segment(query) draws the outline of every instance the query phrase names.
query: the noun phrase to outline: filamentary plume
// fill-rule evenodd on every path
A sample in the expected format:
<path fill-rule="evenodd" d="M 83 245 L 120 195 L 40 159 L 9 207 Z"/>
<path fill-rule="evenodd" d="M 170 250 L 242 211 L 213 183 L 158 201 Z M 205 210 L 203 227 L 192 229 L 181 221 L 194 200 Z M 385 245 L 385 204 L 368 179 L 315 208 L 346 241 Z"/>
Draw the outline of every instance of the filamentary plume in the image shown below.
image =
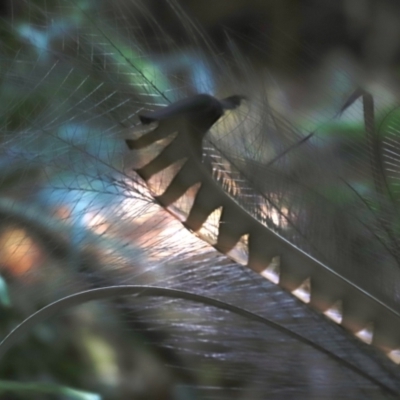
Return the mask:
<path fill-rule="evenodd" d="M 319 78 L 292 83 L 294 64 L 267 71 L 260 63 L 269 58 L 258 44 L 273 43 L 259 32 L 249 36 L 232 21 L 211 40 L 176 1 L 156 2 L 160 14 L 141 1 L 93 2 L 43 1 L 11 1 L 2 22 L 6 35 L 1 49 L 0 252 L 1 275 L 0 296 L 2 310 L 0 356 L 0 393 L 20 398 L 25 392 L 37 397 L 106 398 L 186 399 L 265 398 L 398 398 L 400 391 L 397 361 L 400 260 L 398 237 L 398 117 L 387 91 L 381 99 L 367 90 L 354 62 L 329 74 L 331 68 L 311 69 Z M 302 105 L 286 93 L 298 85 Z M 323 74 L 343 78 L 325 86 Z M 326 315 L 342 324 L 347 330 L 328 319 Z M 308 108 L 318 109 L 318 118 Z"/>

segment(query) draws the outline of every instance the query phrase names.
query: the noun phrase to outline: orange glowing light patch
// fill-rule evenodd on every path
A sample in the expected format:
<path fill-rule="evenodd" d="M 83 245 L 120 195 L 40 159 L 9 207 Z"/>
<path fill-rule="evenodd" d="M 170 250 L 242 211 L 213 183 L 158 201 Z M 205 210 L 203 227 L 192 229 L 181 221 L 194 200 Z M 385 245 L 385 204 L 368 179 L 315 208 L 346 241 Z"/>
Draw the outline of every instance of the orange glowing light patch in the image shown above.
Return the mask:
<path fill-rule="evenodd" d="M 13 228 L 2 232 L 0 236 L 0 269 L 6 270 L 14 276 L 20 276 L 27 272 L 36 266 L 42 257 L 40 249 L 32 238 L 27 233 L 24 229 L 18 228 Z"/>

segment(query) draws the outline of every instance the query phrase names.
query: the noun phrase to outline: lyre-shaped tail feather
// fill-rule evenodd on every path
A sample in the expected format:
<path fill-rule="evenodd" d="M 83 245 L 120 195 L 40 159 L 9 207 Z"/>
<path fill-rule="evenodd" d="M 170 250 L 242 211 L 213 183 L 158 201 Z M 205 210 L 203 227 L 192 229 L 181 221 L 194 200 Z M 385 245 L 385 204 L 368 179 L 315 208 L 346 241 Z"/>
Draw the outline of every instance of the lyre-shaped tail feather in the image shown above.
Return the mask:
<path fill-rule="evenodd" d="M 348 258 L 352 244 L 339 228 L 354 221 L 341 208 L 337 214 L 322 212 L 327 202 L 311 192 L 331 178 L 308 145 L 318 139 L 316 133 L 303 136 L 290 128 L 285 118 L 272 120 L 265 97 L 271 88 L 263 67 L 252 69 L 252 50 L 243 57 L 235 46 L 236 34 L 246 33 L 241 23 L 237 32 L 228 32 L 223 49 L 187 19 L 177 0 L 63 1 L 10 0 L 12 19 L 2 19 L 6 32 L 1 52 L 2 143 L 0 181 L 2 196 L 0 203 L 0 303 L 4 294 L 2 277 L 10 289 L 12 309 L 2 309 L 3 334 L 28 314 L 62 297 L 68 301 L 77 293 L 98 293 L 97 299 L 107 299 L 100 288 L 112 287 L 107 304 L 86 309 L 34 332 L 31 340 L 1 358 L 0 369 L 9 376 L 59 381 L 70 376 L 69 360 L 77 364 L 72 381 L 84 388 L 89 370 L 91 387 L 103 388 L 112 396 L 228 399 L 241 398 L 365 398 L 364 394 L 378 398 L 400 394 L 398 372 L 379 352 L 365 346 L 283 290 L 309 290 L 309 305 L 323 312 L 333 308 L 344 310 L 343 322 L 352 332 L 372 320 L 373 340 L 378 346 L 395 349 L 398 330 L 395 318 L 364 292 L 356 291 L 342 275 L 360 255 L 364 240 Z M 123 170 L 127 152 L 121 138 L 138 115 L 147 130 L 143 137 L 128 140 L 139 173 L 150 187 L 158 183 L 156 202 L 137 175 Z M 207 95 L 190 97 L 151 112 L 145 112 L 191 93 L 222 93 L 227 90 L 251 93 L 251 102 L 221 118 L 224 111 L 236 108 L 244 97 L 234 96 L 219 100 Z M 154 203 L 157 202 L 177 214 L 184 224 L 224 253 L 261 274 L 251 272 L 195 239 Z M 168 366 L 164 375 L 158 367 L 138 385 L 147 393 L 137 393 L 138 386 L 132 384 L 137 356 L 147 365 Z M 233 308 L 212 309 L 213 298 L 248 309 L 261 317 L 254 320 L 247 312 L 233 314 Z M 171 288 L 195 293 L 202 303 L 193 303 L 194 295 L 167 300 L 159 295 Z M 391 264 L 390 252 L 375 252 L 375 245 L 368 249 L 376 265 Z M 168 143 L 167 147 L 146 166 L 141 161 Z M 266 134 L 264 129 L 268 122 L 277 123 L 276 136 Z M 378 239 L 391 250 L 385 229 L 379 230 Z M 144 352 L 137 353 L 136 339 L 149 343 Z M 368 214 L 366 223 L 381 228 L 378 219 Z M 332 250 L 346 263 L 330 263 Z M 137 297 L 125 290 L 122 285 L 134 284 Z M 251 38 L 249 48 L 267 48 Z M 280 288 L 263 278 L 278 277 Z M 264 54 L 284 54 L 278 48 L 269 49 Z M 327 225 L 342 241 L 333 241 Z M 203 136 L 211 129 L 212 146 Z M 322 261 L 336 269 L 332 272 L 320 265 Z M 350 277 L 363 284 L 362 273 Z M 317 97 L 328 87 L 320 82 Z M 387 282 L 377 278 L 374 286 L 384 286 Z M 391 170 L 388 181 L 394 184 L 396 177 Z M 266 146 L 255 137 L 263 133 Z M 99 348 L 108 360 L 97 358 Z M 32 349 L 39 357 L 25 357 Z M 387 151 L 386 166 L 393 162 Z M 177 11 L 174 20 L 167 9 Z M 170 380 L 170 392 L 162 385 Z M 376 209 L 373 197 L 368 205 Z M 3 342 L 0 352 L 8 348 Z"/>
<path fill-rule="evenodd" d="M 308 301 L 314 309 L 324 312 L 339 302 L 343 302 L 343 311 L 342 326 L 355 333 L 372 324 L 374 328 L 372 343 L 387 352 L 400 347 L 400 315 L 393 309 L 359 286 L 357 282 L 353 282 L 316 258 L 301 249 L 280 234 L 243 204 L 245 190 L 250 189 L 252 184 L 251 177 L 244 175 L 236 182 L 239 186 L 236 194 L 227 192 L 213 176 L 215 174 L 203 163 L 199 152 L 203 147 L 203 136 L 222 115 L 221 108 L 202 108 L 203 104 L 196 96 L 147 115 L 141 122 L 157 122 L 158 126 L 154 132 L 172 132 L 175 125 L 179 135 L 152 161 L 137 171 L 142 178 L 146 181 L 179 159 L 187 157 L 186 164 L 174 177 L 161 196 L 156 197 L 160 204 L 173 212 L 174 208 L 172 203 L 180 198 L 192 186 L 197 183 L 201 184 L 195 197 L 193 205 L 183 225 L 199 234 L 207 239 L 201 232 L 206 221 L 214 210 L 222 209 L 217 227 L 218 231 L 215 241 L 209 242 L 219 251 L 234 258 L 229 252 L 246 236 L 248 251 L 248 267 L 261 274 L 267 270 L 273 259 L 279 258 L 279 285 L 290 292 L 295 292 L 305 281 L 309 282 L 310 297 Z M 214 159 L 224 160 L 233 171 L 237 167 L 214 148 L 213 153 Z M 218 100 L 207 97 L 201 98 L 213 105 L 218 105 Z M 147 137 L 154 139 L 161 136 L 150 132 Z M 302 138 L 299 146 L 292 146 L 294 153 L 305 141 Z M 214 173 L 221 174 L 216 163 Z M 250 186 L 246 189 L 243 185 L 244 181 Z M 197 127 L 196 122 L 204 122 Z M 268 168 L 274 170 L 270 162 Z M 246 195 L 255 198 L 256 194 Z M 252 190 L 257 192 L 257 185 Z M 268 179 L 264 184 L 268 186 Z"/>

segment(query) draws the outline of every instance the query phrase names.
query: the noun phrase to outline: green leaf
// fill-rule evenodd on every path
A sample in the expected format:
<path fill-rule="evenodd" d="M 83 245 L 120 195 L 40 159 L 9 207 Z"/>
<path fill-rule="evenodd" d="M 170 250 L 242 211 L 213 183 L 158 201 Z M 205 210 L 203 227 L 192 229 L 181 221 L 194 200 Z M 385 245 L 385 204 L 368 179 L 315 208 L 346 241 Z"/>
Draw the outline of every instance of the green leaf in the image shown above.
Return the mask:
<path fill-rule="evenodd" d="M 100 400 L 103 398 L 98 394 L 92 393 L 71 388 L 66 386 L 62 386 L 53 384 L 35 383 L 25 383 L 1 380 L 0 381 L 0 393 L 11 392 L 21 394 L 26 393 L 30 395 L 45 394 L 53 394 L 65 396 L 69 399 L 74 400 Z"/>

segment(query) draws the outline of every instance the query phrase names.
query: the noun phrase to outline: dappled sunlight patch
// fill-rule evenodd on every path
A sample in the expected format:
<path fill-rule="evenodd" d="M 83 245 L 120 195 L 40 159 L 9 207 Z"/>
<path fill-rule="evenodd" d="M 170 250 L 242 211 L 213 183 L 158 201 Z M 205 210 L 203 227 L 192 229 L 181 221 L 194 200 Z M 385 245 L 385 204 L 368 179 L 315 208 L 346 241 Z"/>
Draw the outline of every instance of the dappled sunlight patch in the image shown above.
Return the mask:
<path fill-rule="evenodd" d="M 292 290 L 292 294 L 298 298 L 305 303 L 309 303 L 311 298 L 311 282 L 309 278 L 307 278 L 298 288 L 293 291 Z"/>
<path fill-rule="evenodd" d="M 219 231 L 220 218 L 222 214 L 223 206 L 216 209 L 209 215 L 204 223 L 197 233 L 201 237 L 213 246 L 216 245 Z"/>
<path fill-rule="evenodd" d="M 89 211 L 84 214 L 83 219 L 83 223 L 94 232 L 99 235 L 105 234 L 109 229 L 111 226 L 109 221 L 99 212 L 95 212 Z"/>
<path fill-rule="evenodd" d="M 370 325 L 369 323 L 366 327 L 355 333 L 356 338 L 357 337 L 364 342 L 368 344 L 371 344 L 373 339 L 374 327 L 372 323 Z"/>
<path fill-rule="evenodd" d="M 188 158 L 184 158 L 175 162 L 166 168 L 159 172 L 155 174 L 149 179 L 147 183 L 150 189 L 153 196 L 158 196 L 162 195 L 169 186 L 174 178 L 186 162 Z"/>
<path fill-rule="evenodd" d="M 200 182 L 190 187 L 178 200 L 176 200 L 169 208 L 180 221 L 183 222 L 187 219 L 192 208 L 197 194 L 201 186 Z"/>
<path fill-rule="evenodd" d="M 67 221 L 68 220 L 72 217 L 72 213 L 70 208 L 66 205 L 59 205 L 54 211 L 54 213 L 55 217 L 63 221 Z"/>
<path fill-rule="evenodd" d="M 264 198 L 264 201 L 261 201 L 259 205 L 259 218 L 264 222 L 270 221 L 277 227 L 284 228 L 288 228 L 288 223 L 287 218 L 289 215 L 289 210 L 285 207 L 283 207 L 279 210 L 271 205 Z"/>
<path fill-rule="evenodd" d="M 330 319 L 338 324 L 341 324 L 343 317 L 343 310 L 342 301 L 338 301 L 331 307 L 324 312 L 324 316 L 325 315 Z"/>
<path fill-rule="evenodd" d="M 277 256 L 272 258 L 272 260 L 266 269 L 261 272 L 260 274 L 267 279 L 272 282 L 276 284 L 280 283 L 279 282 L 280 276 L 280 258 L 281 257 Z"/>
<path fill-rule="evenodd" d="M 29 235 L 25 229 L 19 228 L 10 228 L 3 231 L 0 236 L 0 268 L 15 276 L 21 276 L 25 274 L 38 266 L 43 259 L 44 256 L 40 248 L 33 238 Z"/>
<path fill-rule="evenodd" d="M 231 250 L 226 253 L 226 255 L 242 265 L 246 265 L 248 264 L 249 254 L 248 244 L 249 236 L 250 235 L 246 234 L 242 236 L 238 242 Z"/>
<path fill-rule="evenodd" d="M 400 364 L 400 348 L 393 350 L 388 353 L 387 355 L 391 360 L 397 364 Z"/>

